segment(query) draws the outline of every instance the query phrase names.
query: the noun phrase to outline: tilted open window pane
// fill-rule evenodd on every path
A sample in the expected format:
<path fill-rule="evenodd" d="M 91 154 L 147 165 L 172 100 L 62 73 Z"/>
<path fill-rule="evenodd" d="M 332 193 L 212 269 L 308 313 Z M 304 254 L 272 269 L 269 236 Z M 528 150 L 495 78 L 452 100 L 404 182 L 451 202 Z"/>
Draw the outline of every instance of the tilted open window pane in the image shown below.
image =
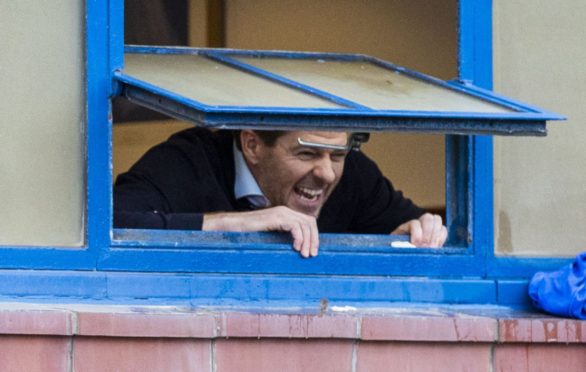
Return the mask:
<path fill-rule="evenodd" d="M 124 70 L 115 76 L 121 84 L 121 94 L 130 100 L 155 110 L 208 127 L 226 128 L 289 129 L 295 128 L 364 131 L 399 131 L 465 134 L 545 135 L 545 121 L 564 119 L 560 116 L 513 101 L 467 84 L 456 82 L 445 82 L 365 55 L 177 48 L 139 47 L 127 47 Z"/>
<path fill-rule="evenodd" d="M 446 111 L 463 112 L 510 113 L 514 110 L 478 99 L 459 92 L 447 89 L 442 89 L 428 81 L 421 80 L 376 64 L 372 61 L 364 60 L 347 61 L 316 59 L 293 60 L 284 58 L 257 58 L 249 56 L 236 58 L 240 61 L 330 93 L 342 96 L 367 108 L 375 110 L 394 110 L 436 112 Z"/>
<path fill-rule="evenodd" d="M 169 91 L 202 103 L 208 106 L 243 106 L 292 107 L 335 108 L 339 106 L 328 101 L 253 75 L 244 73 L 221 63 L 199 55 L 164 55 L 142 54 L 128 54 L 126 58 L 126 64 L 125 73 Z"/>

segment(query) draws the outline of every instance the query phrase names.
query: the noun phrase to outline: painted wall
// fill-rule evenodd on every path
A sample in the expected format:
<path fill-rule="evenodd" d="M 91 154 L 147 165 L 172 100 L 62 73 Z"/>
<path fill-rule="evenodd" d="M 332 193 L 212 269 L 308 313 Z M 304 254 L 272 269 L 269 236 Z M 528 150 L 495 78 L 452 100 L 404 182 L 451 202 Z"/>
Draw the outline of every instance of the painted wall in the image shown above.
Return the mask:
<path fill-rule="evenodd" d="M 584 230 L 586 223 L 586 153 L 584 147 L 586 140 L 586 64 L 585 24 L 586 2 L 579 0 L 552 1 L 542 0 L 495 0 L 494 5 L 494 78 L 496 91 L 567 116 L 568 122 L 550 122 L 548 136 L 544 138 L 495 138 L 495 239 L 498 253 L 508 255 L 573 255 L 586 249 Z"/>
<path fill-rule="evenodd" d="M 241 0 L 227 0 L 226 5 L 226 47 L 253 49 L 275 49 L 363 53 L 372 55 L 445 79 L 457 77 L 456 54 L 456 38 L 457 5 L 455 0 L 413 1 L 404 0 L 359 2 L 350 0 L 299 1 L 287 0 L 274 1 L 266 0 L 245 1 Z M 443 135 L 376 134 L 365 148 L 366 152 L 375 159 L 385 173 L 397 187 L 403 190 L 419 204 L 431 208 L 443 207 L 445 190 L 444 171 L 444 150 Z M 115 128 L 115 171 L 122 170 L 134 161 L 136 155 L 151 145 L 133 140 L 133 149 L 118 148 L 128 142 L 118 137 L 132 137 L 129 128 Z M 205 0 L 190 0 L 190 45 L 205 46 L 206 35 Z M 165 126 L 157 130 L 163 140 L 175 127 Z M 136 125 L 135 130 L 143 130 L 144 126 Z"/>
<path fill-rule="evenodd" d="M 0 245 L 29 245 L 78 246 L 83 243 L 85 200 L 85 129 L 84 59 L 84 8 L 81 2 L 73 0 L 59 0 L 40 6 L 38 2 L 30 1 L 3 2 L 0 14 L 0 50 L 0 189 Z"/>

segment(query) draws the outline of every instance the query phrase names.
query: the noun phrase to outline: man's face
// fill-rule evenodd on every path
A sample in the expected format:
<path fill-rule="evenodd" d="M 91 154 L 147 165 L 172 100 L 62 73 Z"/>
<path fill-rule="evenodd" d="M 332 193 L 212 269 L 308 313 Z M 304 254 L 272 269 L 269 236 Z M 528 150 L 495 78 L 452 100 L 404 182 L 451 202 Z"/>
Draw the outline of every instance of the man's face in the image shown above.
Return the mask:
<path fill-rule="evenodd" d="M 347 144 L 347 134 L 342 132 L 295 131 L 287 133 L 279 137 L 273 146 L 268 146 L 259 140 L 255 161 L 248 163 L 261 189 L 270 202 L 272 206 L 283 205 L 302 213 L 317 217 L 323 205 L 332 192 L 342 176 L 347 151 L 308 147 L 298 144 L 298 138 L 308 142 L 331 145 L 343 146 Z"/>

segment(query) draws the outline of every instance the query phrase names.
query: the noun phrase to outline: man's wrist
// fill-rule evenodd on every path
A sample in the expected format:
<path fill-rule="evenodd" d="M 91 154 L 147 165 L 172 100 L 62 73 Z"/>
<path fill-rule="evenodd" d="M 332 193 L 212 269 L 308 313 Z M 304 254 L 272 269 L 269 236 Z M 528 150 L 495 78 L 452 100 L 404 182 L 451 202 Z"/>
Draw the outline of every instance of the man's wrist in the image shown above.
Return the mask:
<path fill-rule="evenodd" d="M 224 212 L 218 212 L 216 213 L 208 213 L 203 215 L 203 219 L 202 228 L 203 231 L 242 231 L 241 224 L 239 223 L 234 223 L 234 217 L 241 213 L 235 212 L 228 213 Z"/>
<path fill-rule="evenodd" d="M 203 215 L 202 231 L 219 231 L 224 230 L 222 226 L 222 219 L 221 213 L 209 213 Z"/>

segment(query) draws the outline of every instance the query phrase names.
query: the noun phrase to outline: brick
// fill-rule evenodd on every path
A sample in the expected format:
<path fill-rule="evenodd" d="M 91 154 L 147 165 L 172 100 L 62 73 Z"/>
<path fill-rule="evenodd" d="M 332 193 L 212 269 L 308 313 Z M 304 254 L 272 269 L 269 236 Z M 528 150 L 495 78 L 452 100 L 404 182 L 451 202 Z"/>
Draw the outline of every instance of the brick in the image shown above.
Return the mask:
<path fill-rule="evenodd" d="M 417 343 L 395 342 L 360 342 L 357 346 L 357 352 L 356 371 L 361 372 L 443 372 L 447 371 L 454 372 L 490 372 L 490 344 L 462 343 Z"/>
<path fill-rule="evenodd" d="M 400 316 L 366 316 L 362 319 L 361 336 L 362 340 L 403 341 L 465 341 L 488 342 L 496 340 L 497 320 L 483 317 L 438 316 L 416 316 L 402 315 Z"/>
<path fill-rule="evenodd" d="M 303 338 L 307 337 L 308 331 L 308 319 L 306 315 L 272 314 L 234 313 L 223 313 L 224 332 L 221 334 L 228 337 L 252 337 L 256 338 L 265 337 L 290 338 Z"/>
<path fill-rule="evenodd" d="M 211 372 L 211 349 L 209 341 L 199 340 L 164 339 L 139 339 L 78 337 L 74 340 L 73 349 L 73 370 L 77 372 L 101 372 L 105 371 L 130 372 L 143 371 L 156 372 L 207 371 Z"/>
<path fill-rule="evenodd" d="M 105 312 L 101 313 L 82 312 L 78 314 L 78 335 L 130 337 L 181 337 L 210 338 L 216 336 L 216 324 L 215 319 L 212 315 L 206 314 L 184 313 L 174 313 L 170 314 L 160 313 L 109 313 Z"/>
<path fill-rule="evenodd" d="M 532 345 L 528 347 L 528 371 L 534 371 L 543 370 L 545 365 L 550 370 L 555 370 L 567 372 L 584 372 L 586 365 L 586 345 Z"/>
<path fill-rule="evenodd" d="M 586 343 L 586 321 L 570 320 L 566 320 L 567 326 L 566 324 L 567 330 L 567 342 L 571 342 Z"/>
<path fill-rule="evenodd" d="M 499 322 L 499 342 L 527 342 L 531 340 L 532 336 L 532 325 L 530 319 L 500 319 Z"/>
<path fill-rule="evenodd" d="M 307 317 L 303 315 L 292 315 L 270 314 L 263 314 L 259 316 L 259 325 L 260 337 L 274 337 L 297 338 L 303 338 L 307 337 Z"/>
<path fill-rule="evenodd" d="M 566 338 L 565 332 L 565 328 L 560 326 L 564 322 L 557 319 L 549 319 L 545 320 L 537 319 L 531 321 L 531 340 L 534 342 L 549 342 L 564 341 Z"/>
<path fill-rule="evenodd" d="M 222 313 L 220 335 L 226 337 L 260 337 L 260 314 L 244 313 Z"/>
<path fill-rule="evenodd" d="M 562 343 L 586 343 L 586 322 L 577 320 L 556 318 L 529 318 L 503 319 L 499 321 L 500 337 L 499 342 L 542 342 L 553 343 L 557 342 Z"/>
<path fill-rule="evenodd" d="M 494 363 L 493 370 L 496 372 L 509 372 L 528 371 L 528 355 L 527 344 L 502 344 L 495 347 L 493 363 Z"/>
<path fill-rule="evenodd" d="M 583 372 L 586 365 L 586 345 L 534 344 L 505 344 L 496 346 L 494 360 L 494 371 L 499 372 L 538 371 L 553 371 L 576 372 Z"/>
<path fill-rule="evenodd" d="M 286 338 L 357 338 L 357 317 L 342 315 L 329 315 L 307 314 L 302 315 L 280 314 L 225 313 L 222 316 L 222 326 L 221 335 L 227 337 L 252 337 L 256 338 L 263 337 Z"/>
<path fill-rule="evenodd" d="M 263 339 L 259 340 L 234 339 L 230 340 L 219 340 L 215 342 L 216 372 L 272 372 L 276 371 L 283 372 L 312 372 L 316 371 L 325 372 L 331 371 L 336 372 L 352 371 L 352 357 L 353 341 L 327 340 L 301 340 L 297 339 L 287 340 L 273 340 Z"/>
<path fill-rule="evenodd" d="M 72 313 L 67 311 L 33 310 L 14 310 L 12 311 L 0 311 L 0 333 L 5 334 L 38 335 L 72 335 L 74 331 L 73 328 Z"/>
<path fill-rule="evenodd" d="M 52 337 L 42 336 L 38 337 L 30 336 L 2 336 L 0 339 L 0 370 L 3 372 L 19 372 L 24 371 L 31 372 L 62 371 L 68 371 L 69 361 L 68 351 L 69 349 L 69 338 L 65 337 Z"/>
<path fill-rule="evenodd" d="M 313 338 L 348 338 L 355 339 L 359 338 L 358 329 L 358 323 L 360 322 L 360 318 L 356 316 L 341 315 L 327 316 L 316 316 L 308 317 L 308 327 L 307 325 L 308 332 L 307 336 Z"/>

